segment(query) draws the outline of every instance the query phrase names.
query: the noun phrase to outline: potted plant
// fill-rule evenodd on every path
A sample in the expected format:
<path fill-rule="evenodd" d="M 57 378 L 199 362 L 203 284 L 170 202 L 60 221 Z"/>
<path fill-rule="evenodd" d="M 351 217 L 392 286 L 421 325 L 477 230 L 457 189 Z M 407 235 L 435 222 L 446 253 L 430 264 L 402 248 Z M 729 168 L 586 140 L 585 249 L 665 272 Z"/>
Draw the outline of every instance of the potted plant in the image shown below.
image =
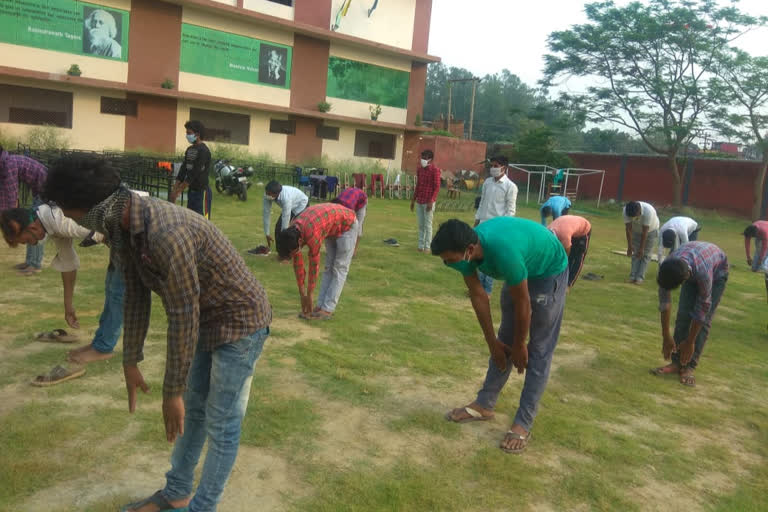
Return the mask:
<path fill-rule="evenodd" d="M 72 64 L 66 73 L 70 76 L 80 76 L 81 74 L 81 69 L 80 69 L 78 64 Z"/>
<path fill-rule="evenodd" d="M 330 111 L 332 106 L 331 104 L 325 101 L 322 101 L 317 104 L 317 109 L 321 112 L 326 113 Z"/>
<path fill-rule="evenodd" d="M 422 122 L 421 115 L 419 114 L 417 114 L 414 121 L 414 125 L 418 127 L 421 126 L 422 126 Z"/>
<path fill-rule="evenodd" d="M 164 82 L 161 85 L 162 88 L 167 89 L 174 89 L 175 85 L 173 81 L 171 79 L 167 78 L 166 78 Z"/>
<path fill-rule="evenodd" d="M 370 105 L 369 108 L 371 119 L 372 120 L 377 122 L 378 118 L 382 111 L 381 105 L 376 104 L 378 105 Z"/>

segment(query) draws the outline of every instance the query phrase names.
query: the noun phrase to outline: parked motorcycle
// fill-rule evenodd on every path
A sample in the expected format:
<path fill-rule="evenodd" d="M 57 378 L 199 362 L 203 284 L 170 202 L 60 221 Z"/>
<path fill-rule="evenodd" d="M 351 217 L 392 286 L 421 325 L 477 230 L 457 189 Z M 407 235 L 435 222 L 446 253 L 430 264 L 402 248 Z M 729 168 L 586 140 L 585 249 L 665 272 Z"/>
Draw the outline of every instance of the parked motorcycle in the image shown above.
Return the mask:
<path fill-rule="evenodd" d="M 255 173 L 252 168 L 235 167 L 225 160 L 219 160 L 214 164 L 215 178 L 215 188 L 220 193 L 229 195 L 236 194 L 241 201 L 247 201 L 247 191 L 252 184 L 249 178 Z"/>

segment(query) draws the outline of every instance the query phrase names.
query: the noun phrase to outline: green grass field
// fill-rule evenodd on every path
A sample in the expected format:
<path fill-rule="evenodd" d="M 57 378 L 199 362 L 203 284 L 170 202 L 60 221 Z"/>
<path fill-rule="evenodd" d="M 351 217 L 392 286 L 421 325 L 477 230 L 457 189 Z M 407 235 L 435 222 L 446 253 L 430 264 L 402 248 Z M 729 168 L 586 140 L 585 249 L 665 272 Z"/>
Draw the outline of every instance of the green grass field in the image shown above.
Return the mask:
<path fill-rule="evenodd" d="M 626 245 L 618 206 L 597 209 L 576 203 L 593 222 L 593 237 L 584 270 L 605 276 L 604 281 L 580 281 L 568 296 L 565 317 L 549 385 L 540 406 L 533 440 L 524 456 L 507 455 L 497 447 L 516 409 L 522 378 L 514 374 L 500 399 L 495 421 L 456 426 L 442 419 L 448 409 L 471 402 L 485 374 L 487 350 L 459 274 L 444 267 L 438 258 L 415 252 L 416 220 L 406 201 L 372 200 L 359 253 L 353 264 L 334 320 L 309 324 L 296 318 L 300 303 L 291 266 L 245 254 L 246 262 L 267 289 L 274 311 L 272 334 L 256 369 L 238 460 L 219 509 L 226 512 L 265 510 L 360 511 L 526 510 L 531 511 L 763 511 L 768 510 L 768 376 L 765 290 L 762 275 L 750 273 L 744 260 L 742 231 L 748 221 L 696 212 L 703 226 L 701 238 L 724 247 L 734 267 L 692 390 L 647 372 L 662 363 L 654 262 L 643 287 L 625 284 L 630 260 L 610 253 Z M 120 358 L 90 365 L 85 377 L 50 388 L 32 388 L 27 382 L 62 361 L 69 347 L 33 342 L 35 332 L 64 326 L 60 274 L 48 268 L 39 277 L 18 277 L 10 269 L 25 253 L 2 246 L 0 255 L 0 511 L 110 511 L 162 487 L 170 453 L 160 411 L 166 320 L 156 296 L 142 371 L 153 389 L 140 397 L 136 414 L 128 415 Z M 254 189 L 247 204 L 216 194 L 213 207 L 214 219 L 241 252 L 263 242 L 260 191 Z M 79 251 L 83 264 L 75 293 L 82 341 L 91 341 L 101 307 L 107 254 L 103 246 Z M 436 213 L 435 226 L 454 215 L 471 222 L 472 212 Z M 517 214 L 535 220 L 538 211 L 522 206 Z M 399 248 L 386 247 L 381 240 L 392 236 L 402 242 Z M 498 284 L 491 303 L 498 322 Z M 53 245 L 47 247 L 46 264 L 53 256 Z"/>

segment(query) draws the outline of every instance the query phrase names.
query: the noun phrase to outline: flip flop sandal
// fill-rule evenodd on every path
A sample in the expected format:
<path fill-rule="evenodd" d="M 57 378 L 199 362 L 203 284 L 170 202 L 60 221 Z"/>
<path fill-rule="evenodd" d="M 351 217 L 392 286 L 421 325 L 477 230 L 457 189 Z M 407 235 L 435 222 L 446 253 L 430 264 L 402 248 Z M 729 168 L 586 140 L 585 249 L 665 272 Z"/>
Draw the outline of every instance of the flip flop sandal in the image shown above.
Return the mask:
<path fill-rule="evenodd" d="M 528 434 L 524 436 L 516 432 L 509 430 L 506 435 L 504 439 L 505 441 L 509 436 L 516 440 L 524 441 L 520 448 L 515 449 L 511 449 L 505 448 L 501 446 L 500 447 L 504 452 L 512 454 L 522 454 L 525 450 L 532 436 L 532 432 L 528 432 Z"/>
<path fill-rule="evenodd" d="M 487 421 L 493 419 L 495 415 L 484 416 L 478 411 L 469 407 L 463 407 L 464 411 L 471 417 L 457 420 L 453 416 L 453 410 L 449 411 L 445 414 L 445 419 L 457 423 L 466 423 L 478 421 Z"/>
<path fill-rule="evenodd" d="M 680 383 L 685 386 L 690 387 L 696 387 L 696 380 L 694 374 L 690 374 L 685 376 L 680 376 Z"/>
<path fill-rule="evenodd" d="M 329 320 L 334 316 L 331 314 L 326 314 L 319 312 L 314 312 L 310 315 L 312 319 L 324 320 L 325 321 Z"/>
<path fill-rule="evenodd" d="M 21 264 L 17 264 L 12 267 L 15 270 L 23 270 L 27 268 L 29 266 L 25 263 L 19 263 Z"/>
<path fill-rule="evenodd" d="M 57 364 L 48 374 L 37 376 L 30 384 L 37 387 L 48 387 L 73 379 L 80 377 L 86 373 L 85 367 L 76 367 L 71 370 Z"/>
<path fill-rule="evenodd" d="M 174 508 L 164 496 L 160 490 L 151 496 L 142 500 L 126 505 L 121 508 L 121 512 L 126 512 L 137 509 L 149 504 L 153 504 L 161 508 L 159 512 L 188 512 L 189 508 L 188 507 Z"/>
<path fill-rule="evenodd" d="M 299 319 L 306 320 L 311 320 L 312 318 L 312 314 L 306 315 L 304 313 L 300 313 L 297 315 Z"/>
<path fill-rule="evenodd" d="M 662 376 L 674 374 L 678 374 L 680 369 L 669 371 L 666 370 L 667 366 L 663 366 L 661 367 L 649 369 L 649 373 L 656 376 Z"/>
<path fill-rule="evenodd" d="M 68 343 L 66 344 L 74 343 L 78 341 L 78 336 L 68 334 L 64 329 L 56 329 L 52 331 L 43 332 L 36 334 L 35 339 L 40 342 L 57 343 Z"/>
<path fill-rule="evenodd" d="M 17 271 L 18 274 L 26 277 L 38 274 L 42 272 L 42 269 L 33 267 L 27 267 L 25 268 Z"/>

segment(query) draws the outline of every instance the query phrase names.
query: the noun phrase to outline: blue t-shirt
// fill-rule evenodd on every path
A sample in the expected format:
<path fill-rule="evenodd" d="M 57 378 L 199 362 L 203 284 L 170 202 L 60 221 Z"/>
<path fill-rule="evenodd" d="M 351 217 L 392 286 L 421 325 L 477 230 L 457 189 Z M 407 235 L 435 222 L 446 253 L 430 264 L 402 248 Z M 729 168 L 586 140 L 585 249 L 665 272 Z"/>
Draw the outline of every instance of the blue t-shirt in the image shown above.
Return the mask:
<path fill-rule="evenodd" d="M 563 210 L 571 207 L 571 202 L 567 197 L 561 196 L 552 196 L 543 204 L 540 210 L 541 211 L 547 206 L 551 207 L 552 209 L 553 218 L 555 219 L 562 215 Z M 542 212 L 541 216 L 542 220 L 542 224 L 546 225 L 546 219 Z"/>
<path fill-rule="evenodd" d="M 472 275 L 478 270 L 497 280 L 503 280 L 509 285 L 516 285 L 525 280 L 541 279 L 559 274 L 567 268 L 567 256 L 562 245 L 552 232 L 530 220 L 512 217 L 498 217 L 487 220 L 474 228 L 478 235 L 483 252 L 483 263 L 473 262 L 465 276 Z"/>

